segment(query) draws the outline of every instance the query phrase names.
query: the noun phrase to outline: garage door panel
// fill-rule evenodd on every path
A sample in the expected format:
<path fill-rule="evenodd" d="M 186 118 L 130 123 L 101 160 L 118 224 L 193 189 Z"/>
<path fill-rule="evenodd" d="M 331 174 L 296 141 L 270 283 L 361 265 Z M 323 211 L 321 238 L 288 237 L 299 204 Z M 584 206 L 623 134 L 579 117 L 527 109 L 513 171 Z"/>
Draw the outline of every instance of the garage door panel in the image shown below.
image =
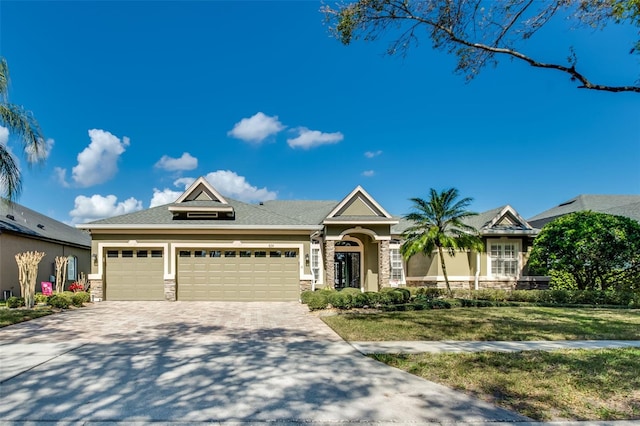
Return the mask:
<path fill-rule="evenodd" d="M 230 300 L 243 301 L 266 300 L 276 301 L 289 300 L 297 300 L 299 296 L 298 257 L 267 257 L 268 253 L 263 250 L 244 249 L 235 251 L 236 257 L 225 256 L 227 251 L 222 250 L 223 257 L 178 257 L 177 290 L 178 300 Z M 191 250 L 191 256 L 199 249 L 195 248 Z M 246 257 L 247 252 L 251 257 Z"/>
<path fill-rule="evenodd" d="M 164 259 L 160 257 L 122 257 L 124 252 L 131 252 L 127 249 L 110 249 L 106 258 L 105 267 L 106 276 L 105 283 L 105 300 L 164 300 Z M 117 258 L 112 254 L 117 253 Z"/>

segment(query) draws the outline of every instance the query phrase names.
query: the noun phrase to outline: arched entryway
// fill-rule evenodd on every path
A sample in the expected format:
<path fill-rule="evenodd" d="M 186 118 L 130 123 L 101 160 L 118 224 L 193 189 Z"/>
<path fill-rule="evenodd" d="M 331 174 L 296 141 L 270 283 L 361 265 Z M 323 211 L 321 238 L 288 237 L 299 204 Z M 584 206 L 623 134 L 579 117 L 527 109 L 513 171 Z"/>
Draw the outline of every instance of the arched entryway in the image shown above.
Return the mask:
<path fill-rule="evenodd" d="M 362 275 L 363 257 L 363 245 L 358 239 L 351 237 L 343 237 L 343 240 L 335 242 L 334 265 L 334 288 L 338 289 L 347 288 L 354 288 L 363 289 Z"/>

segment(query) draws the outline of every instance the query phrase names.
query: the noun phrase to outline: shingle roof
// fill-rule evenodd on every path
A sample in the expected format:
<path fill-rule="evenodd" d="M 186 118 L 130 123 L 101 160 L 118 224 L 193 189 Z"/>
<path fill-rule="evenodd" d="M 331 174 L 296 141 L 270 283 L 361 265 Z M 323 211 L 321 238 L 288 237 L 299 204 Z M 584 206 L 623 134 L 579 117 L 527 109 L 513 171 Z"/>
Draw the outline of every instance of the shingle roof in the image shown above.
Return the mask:
<path fill-rule="evenodd" d="M 611 214 L 623 216 L 631 218 L 640 222 L 640 195 L 600 195 L 582 194 L 534 216 L 527 220 L 531 225 L 539 228 L 557 217 L 567 214 L 580 211 L 591 211 Z"/>
<path fill-rule="evenodd" d="M 174 220 L 173 215 L 167 208 L 173 204 L 160 206 L 128 214 L 108 218 L 88 223 L 84 227 L 91 228 L 91 225 L 193 225 L 240 226 L 245 225 L 252 226 L 308 226 L 319 225 L 327 214 L 336 206 L 337 201 L 296 201 L 280 200 L 268 201 L 261 204 L 250 204 L 227 198 L 228 204 L 234 208 L 235 214 L 235 220 L 220 220 L 186 219 Z M 197 201 L 198 206 L 220 206 L 218 202 Z"/>
<path fill-rule="evenodd" d="M 9 204 L 3 200 L 0 200 L 0 232 L 10 232 L 38 239 L 53 241 L 86 247 L 91 247 L 91 238 L 88 233 L 75 228 L 41 214 L 16 203 Z"/>
<path fill-rule="evenodd" d="M 506 205 L 480 213 L 476 215 L 467 217 L 464 221 L 467 225 L 471 226 L 478 230 L 482 235 L 483 231 L 488 235 L 498 233 L 511 234 L 527 234 L 536 233 L 538 229 L 530 229 L 524 226 L 515 225 L 511 226 L 490 226 L 492 221 L 508 206 Z M 399 218 L 399 224 L 392 226 L 391 231 L 393 235 L 399 235 L 411 226 L 411 222 L 403 218 Z M 512 210 L 510 207 L 507 211 Z"/>

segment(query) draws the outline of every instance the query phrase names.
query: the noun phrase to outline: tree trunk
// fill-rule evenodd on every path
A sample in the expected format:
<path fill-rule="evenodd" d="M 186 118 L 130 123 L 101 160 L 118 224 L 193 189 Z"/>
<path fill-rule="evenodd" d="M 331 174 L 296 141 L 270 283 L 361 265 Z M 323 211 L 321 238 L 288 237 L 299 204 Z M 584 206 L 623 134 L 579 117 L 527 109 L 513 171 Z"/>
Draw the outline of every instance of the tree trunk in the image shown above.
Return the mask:
<path fill-rule="evenodd" d="M 448 278 L 448 276 L 446 268 L 445 259 L 443 253 L 442 247 L 438 246 L 438 251 L 440 259 L 446 286 L 448 295 L 450 297 L 452 297 L 452 292 Z"/>

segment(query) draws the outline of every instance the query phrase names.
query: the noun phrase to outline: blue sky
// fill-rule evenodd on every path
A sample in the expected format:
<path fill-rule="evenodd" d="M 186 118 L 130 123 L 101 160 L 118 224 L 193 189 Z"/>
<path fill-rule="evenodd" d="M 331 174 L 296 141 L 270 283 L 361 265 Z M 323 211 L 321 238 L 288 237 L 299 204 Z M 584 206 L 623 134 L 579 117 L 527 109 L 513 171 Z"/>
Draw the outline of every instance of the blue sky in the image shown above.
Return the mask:
<path fill-rule="evenodd" d="M 32 110 L 49 140 L 50 152 L 44 165 L 28 168 L 24 156 L 19 156 L 24 176 L 20 204 L 72 225 L 172 201 L 194 178 L 207 175 L 218 190 L 228 197 L 254 202 L 263 199 L 341 199 L 360 184 L 392 214 L 406 214 L 411 208 L 410 197 L 426 197 L 430 188 L 457 187 L 462 195 L 474 198 L 472 209 L 480 212 L 510 203 L 525 219 L 580 194 L 640 194 L 640 95 L 579 90 L 560 72 L 532 69 L 524 64 L 502 59 L 497 68 L 486 68 L 471 84 L 453 73 L 454 58 L 431 49 L 427 38 L 404 58 L 385 56 L 386 42 L 356 42 L 347 48 L 329 36 L 318 2 L 139 2 L 22 2 L 0 2 L 0 54 L 7 59 L 11 73 L 10 101 Z M 612 84 L 631 84 L 640 76 L 640 56 L 627 54 L 637 30 L 614 25 L 605 31 L 572 31 L 556 25 L 544 29 L 524 49 L 548 61 L 563 60 L 572 44 L 580 57 L 579 67 L 594 80 Z M 0 130 L 0 137 L 18 154 L 19 145 Z"/>

